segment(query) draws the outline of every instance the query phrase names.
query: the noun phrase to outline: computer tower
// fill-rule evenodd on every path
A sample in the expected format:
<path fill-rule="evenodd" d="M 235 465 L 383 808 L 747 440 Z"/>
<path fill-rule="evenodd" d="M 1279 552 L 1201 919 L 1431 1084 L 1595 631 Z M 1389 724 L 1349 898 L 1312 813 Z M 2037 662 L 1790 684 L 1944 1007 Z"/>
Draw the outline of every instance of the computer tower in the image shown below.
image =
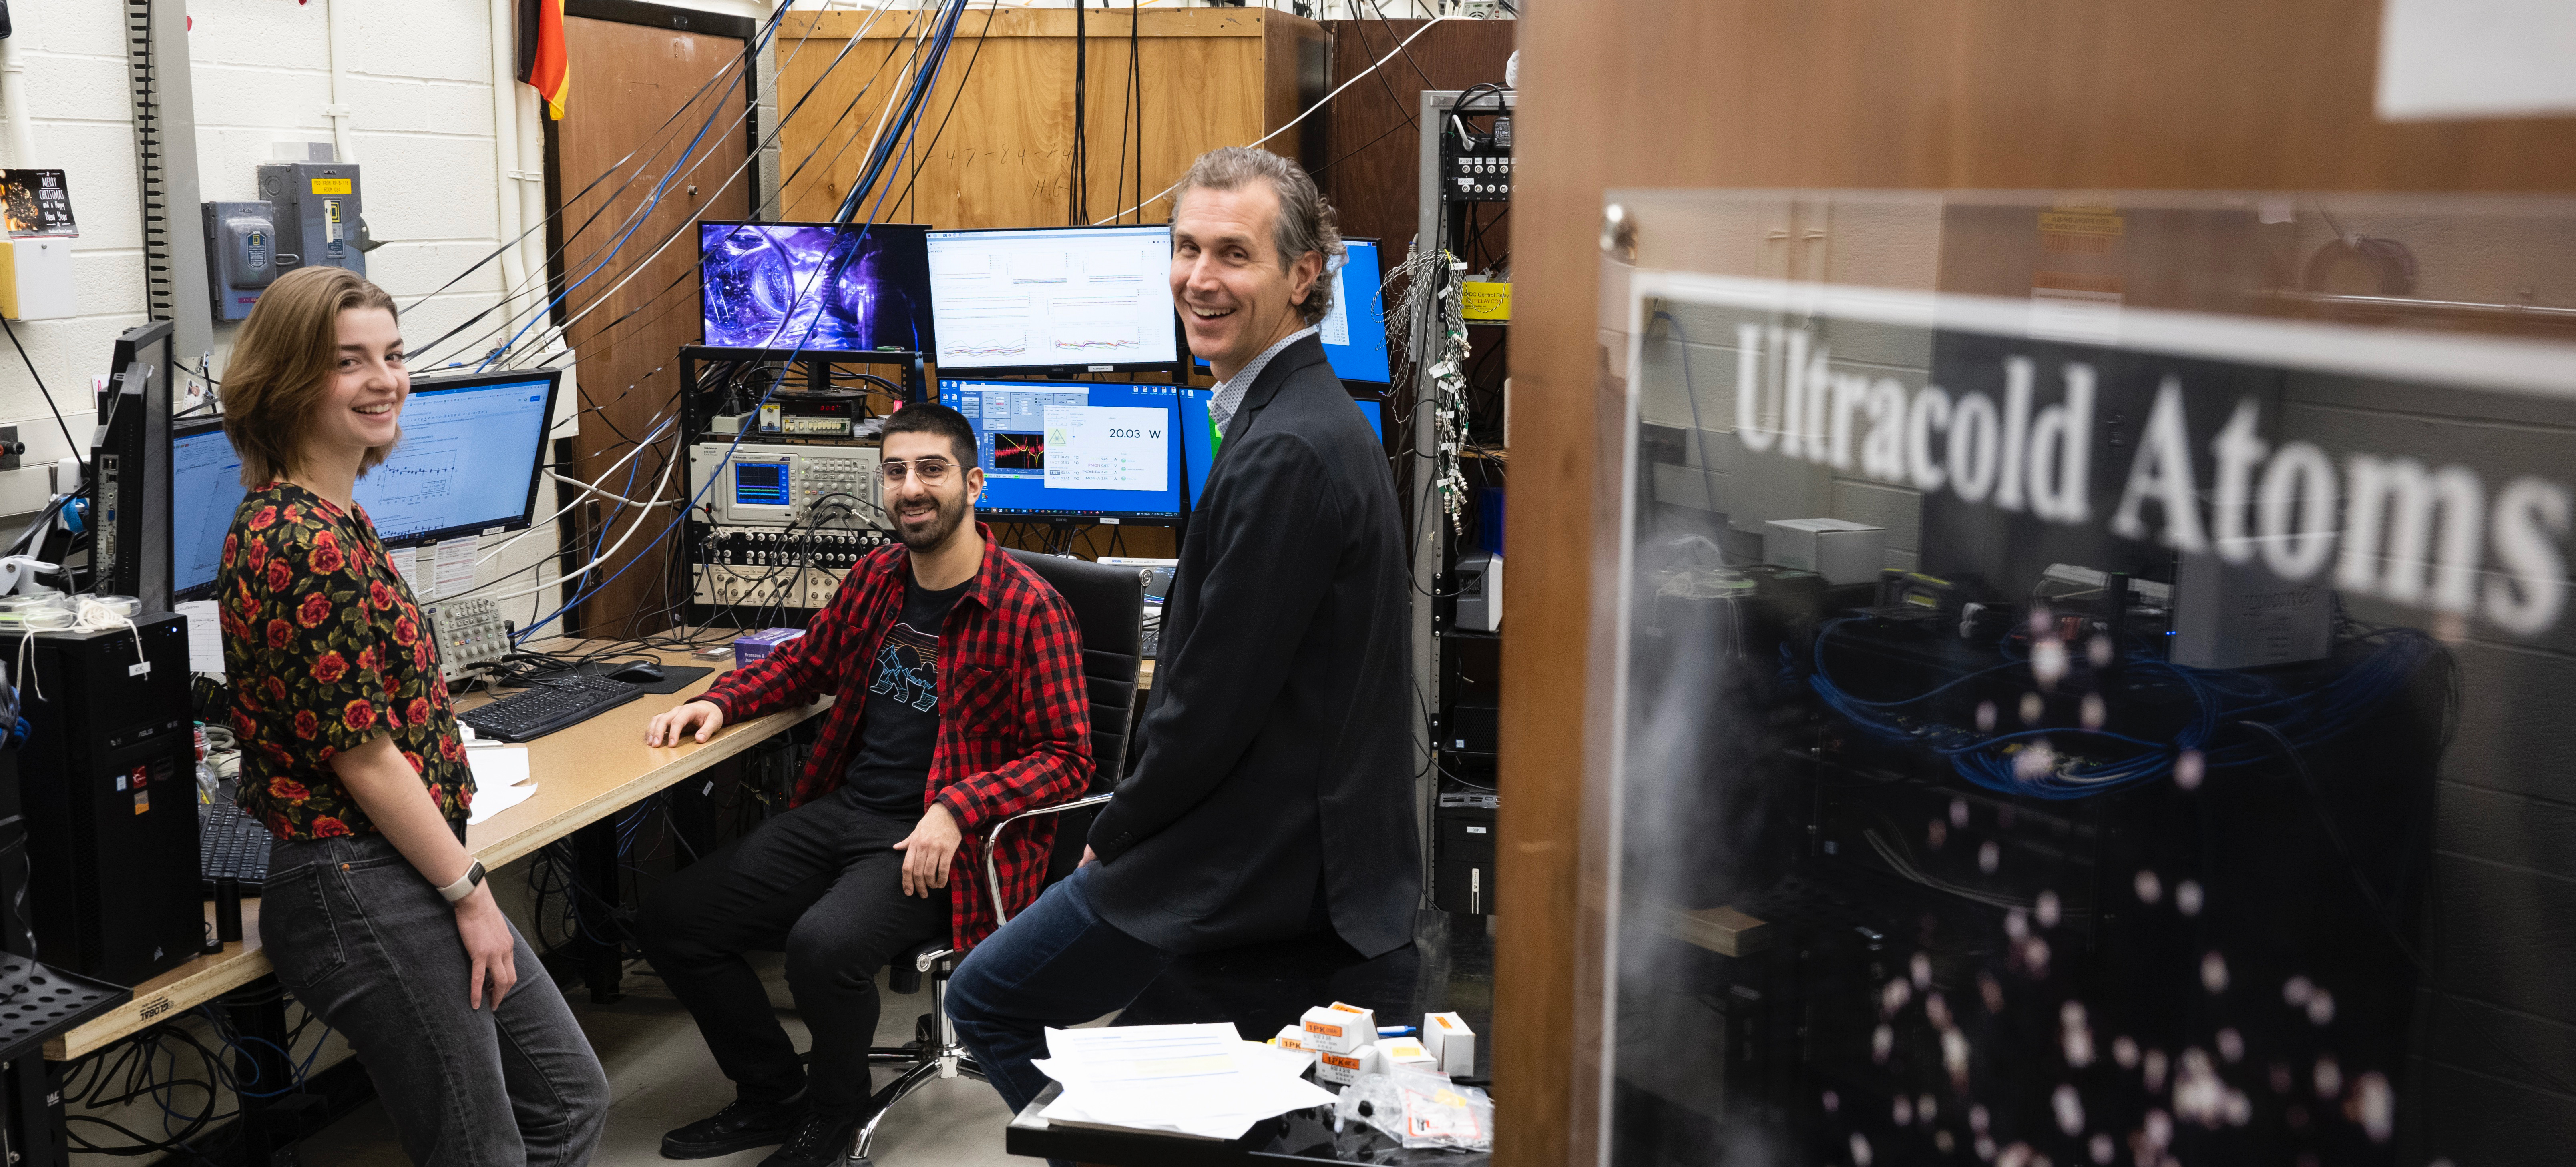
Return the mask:
<path fill-rule="evenodd" d="M 0 657 L 26 668 L 16 679 L 30 736 L 18 752 L 30 867 L 27 905 L 42 961 L 57 967 L 131 986 L 196 956 L 204 939 L 186 633 L 182 617 L 160 612 L 138 616 L 134 631 L 39 632 L 21 657 L 23 633 L 0 634 Z"/>

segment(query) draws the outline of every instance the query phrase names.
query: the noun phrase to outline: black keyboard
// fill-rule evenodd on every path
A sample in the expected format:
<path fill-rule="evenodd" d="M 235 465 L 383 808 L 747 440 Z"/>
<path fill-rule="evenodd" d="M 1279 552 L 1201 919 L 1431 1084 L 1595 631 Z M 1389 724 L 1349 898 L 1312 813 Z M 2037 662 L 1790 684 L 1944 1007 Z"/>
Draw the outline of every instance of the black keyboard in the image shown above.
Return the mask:
<path fill-rule="evenodd" d="M 570 726 L 639 698 L 643 691 L 638 685 L 579 674 L 539 682 L 528 691 L 461 713 L 459 718 L 481 736 L 506 742 L 524 742 Z"/>
<path fill-rule="evenodd" d="M 202 879 L 208 883 L 229 878 L 240 882 L 246 892 L 255 893 L 267 875 L 272 835 L 264 824 L 228 802 L 199 803 L 201 871 Z"/>
<path fill-rule="evenodd" d="M 1160 604 L 1148 603 L 1144 608 L 1141 632 L 1141 659 L 1153 660 L 1158 659 L 1163 608 Z"/>

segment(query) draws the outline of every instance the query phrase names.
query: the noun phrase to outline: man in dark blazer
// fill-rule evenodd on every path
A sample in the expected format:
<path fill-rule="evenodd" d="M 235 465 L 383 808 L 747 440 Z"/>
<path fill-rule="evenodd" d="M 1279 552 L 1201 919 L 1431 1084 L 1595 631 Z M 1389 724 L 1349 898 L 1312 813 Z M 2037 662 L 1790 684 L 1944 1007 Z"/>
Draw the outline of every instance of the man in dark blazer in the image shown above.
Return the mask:
<path fill-rule="evenodd" d="M 1257 149 L 1224 149 L 1200 157 L 1175 196 L 1171 289 L 1192 348 L 1220 378 L 1209 412 L 1222 436 L 1165 605 L 1163 641 L 1139 762 L 1091 827 L 1084 865 L 971 953 L 952 979 L 947 1000 L 965 1042 L 1015 1113 L 1047 1083 L 1027 1060 L 1044 1054 L 1042 1029 L 1083 1023 L 1128 1005 L 1175 955 L 1328 932 L 1368 958 L 1408 945 L 1421 885 L 1409 719 L 1415 710 L 1407 648 L 1409 583 L 1397 500 L 1383 446 L 1329 366 L 1316 330 L 1330 308 L 1329 257 L 1343 253 L 1329 207 L 1297 164 Z"/>

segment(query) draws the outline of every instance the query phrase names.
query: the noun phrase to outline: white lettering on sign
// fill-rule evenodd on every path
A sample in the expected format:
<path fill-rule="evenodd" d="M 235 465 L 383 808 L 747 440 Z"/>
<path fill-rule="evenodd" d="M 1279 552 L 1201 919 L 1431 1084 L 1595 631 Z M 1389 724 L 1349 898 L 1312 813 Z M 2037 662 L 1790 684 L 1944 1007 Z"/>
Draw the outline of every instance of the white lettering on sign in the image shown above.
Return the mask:
<path fill-rule="evenodd" d="M 2305 583 L 2333 568 L 2332 586 L 2402 604 L 2484 619 L 2515 635 L 2535 635 L 2557 623 L 2567 600 L 2567 564 L 2561 547 L 2576 516 L 2576 494 L 2564 483 L 2526 475 L 2493 486 L 2473 469 L 2400 455 L 2347 452 L 2339 465 L 2316 444 L 2265 440 L 2257 400 L 2242 397 L 2207 448 L 2214 480 L 2200 481 L 2182 377 L 2164 375 L 2107 521 L 2112 534 L 2239 564 L 2259 561 L 2287 584 Z M 1972 390 L 1959 393 L 1834 370 L 1829 351 L 1803 330 L 1739 323 L 1735 437 L 1747 451 L 1805 461 L 2064 525 L 2091 523 L 2097 512 L 2090 491 L 2097 371 L 2090 362 L 2070 360 L 2044 371 L 2027 355 L 2002 358 L 2003 398 Z"/>

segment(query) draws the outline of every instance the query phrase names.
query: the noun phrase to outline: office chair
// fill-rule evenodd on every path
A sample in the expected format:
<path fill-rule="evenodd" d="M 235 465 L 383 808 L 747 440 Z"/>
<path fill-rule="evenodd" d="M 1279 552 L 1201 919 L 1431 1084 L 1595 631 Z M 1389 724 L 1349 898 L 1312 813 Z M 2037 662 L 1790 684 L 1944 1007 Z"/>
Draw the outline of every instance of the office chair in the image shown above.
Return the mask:
<path fill-rule="evenodd" d="M 1013 550 L 1007 552 L 1041 577 L 1070 603 L 1083 640 L 1082 667 L 1092 715 L 1091 742 L 1096 769 L 1089 795 L 1065 803 L 1021 812 L 993 825 L 984 836 L 984 864 L 997 922 L 1006 923 L 1010 916 L 1001 894 L 994 848 L 1007 829 L 1026 819 L 1085 811 L 1105 803 L 1123 773 L 1141 663 L 1144 578 L 1140 570 Z M 869 1064 L 903 1067 L 895 1080 L 875 1093 L 876 1111 L 854 1134 L 847 1167 L 868 1167 L 876 1125 L 900 1100 L 931 1080 L 965 1075 L 980 1080 L 985 1076 L 962 1046 L 945 1008 L 946 983 L 962 956 L 943 935 L 920 944 L 893 960 L 888 981 L 893 991 L 907 995 L 919 991 L 928 977 L 931 1005 L 911 1046 L 871 1048 Z M 1049 866 L 1048 883 L 1071 871 L 1083 845 L 1080 830 L 1059 830 Z"/>

